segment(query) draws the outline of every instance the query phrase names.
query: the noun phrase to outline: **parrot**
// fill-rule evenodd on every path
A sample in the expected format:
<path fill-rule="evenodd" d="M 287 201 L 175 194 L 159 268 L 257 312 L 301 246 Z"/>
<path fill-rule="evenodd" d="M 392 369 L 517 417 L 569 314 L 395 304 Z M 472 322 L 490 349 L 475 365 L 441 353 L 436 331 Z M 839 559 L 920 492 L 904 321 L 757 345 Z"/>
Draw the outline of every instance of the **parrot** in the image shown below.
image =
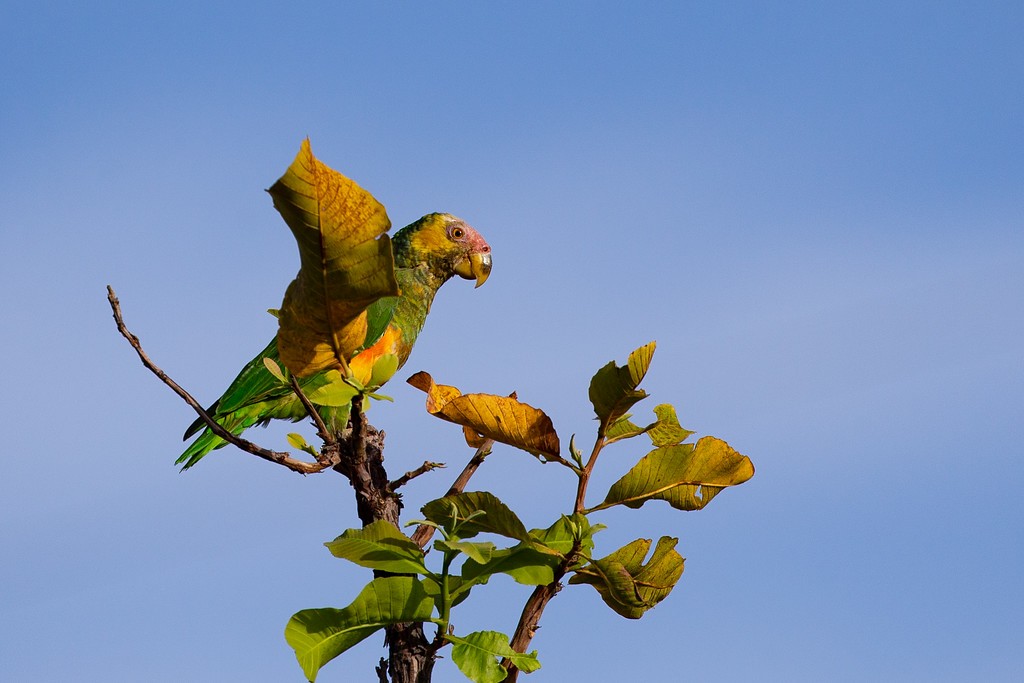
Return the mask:
<path fill-rule="evenodd" d="M 456 275 L 475 282 L 475 287 L 482 286 L 491 272 L 491 248 L 483 237 L 463 220 L 446 213 L 431 213 L 395 233 L 391 240 L 399 295 L 379 298 L 367 308 L 367 331 L 364 343 L 348 364 L 354 376 L 368 377 L 376 360 L 387 354 L 395 354 L 398 369 L 405 364 L 422 329 L 436 293 L 444 283 Z M 276 335 L 265 348 L 246 365 L 224 393 L 206 412 L 216 421 L 236 437 L 253 425 L 265 426 L 273 419 L 299 421 L 308 416 L 303 405 L 291 388 L 271 372 L 265 359 L 279 363 Z M 185 441 L 201 432 L 176 461 L 183 471 L 193 466 L 208 453 L 227 444 L 207 427 L 200 417 L 190 425 L 184 436 Z M 344 429 L 349 416 L 350 406 L 317 405 L 317 409 L 331 430 Z M 325 370 L 297 380 L 304 393 L 328 383 L 325 373 L 338 371 Z"/>

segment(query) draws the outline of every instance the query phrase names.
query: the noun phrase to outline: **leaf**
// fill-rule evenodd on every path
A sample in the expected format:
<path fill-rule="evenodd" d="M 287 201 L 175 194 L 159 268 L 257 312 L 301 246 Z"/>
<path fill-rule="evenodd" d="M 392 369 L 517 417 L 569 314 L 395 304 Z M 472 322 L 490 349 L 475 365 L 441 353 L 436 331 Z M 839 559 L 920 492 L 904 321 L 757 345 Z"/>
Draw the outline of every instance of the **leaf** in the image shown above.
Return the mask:
<path fill-rule="evenodd" d="M 394 573 L 411 573 L 426 574 L 427 570 L 424 564 L 424 554 L 418 545 L 402 533 L 392 524 L 382 520 L 378 520 L 361 529 L 349 529 L 333 541 L 325 544 L 333 555 L 367 568 Z"/>
<path fill-rule="evenodd" d="M 300 253 L 300 270 L 286 292 L 279 314 L 278 347 L 282 364 L 296 376 L 305 377 L 330 367 L 347 371 L 347 362 L 364 343 L 367 325 L 365 309 L 377 299 L 399 294 L 390 241 L 385 233 L 391 226 L 384 207 L 353 181 L 328 167 L 314 157 L 307 138 L 288 170 L 269 190 L 275 206 L 295 236 Z"/>
<path fill-rule="evenodd" d="M 455 387 L 436 384 L 427 372 L 418 372 L 407 380 L 409 384 L 427 393 L 427 411 L 440 418 L 471 429 L 483 436 L 527 451 L 540 457 L 547 455 L 558 457 L 559 452 L 559 440 L 549 417 L 540 410 L 519 401 L 513 396 L 506 397 L 487 394 L 463 394 Z"/>
<path fill-rule="evenodd" d="M 679 444 L 693 434 L 694 432 L 681 427 L 676 414 L 675 408 L 669 404 L 660 404 L 653 409 L 658 420 L 645 430 L 655 446 L 665 446 Z"/>
<path fill-rule="evenodd" d="M 319 375 L 311 380 L 310 385 L 314 388 L 304 391 L 312 404 L 335 407 L 348 406 L 360 391 L 344 379 L 341 373 L 336 370 L 330 370 Z"/>
<path fill-rule="evenodd" d="M 262 360 L 267 370 L 276 378 L 283 383 L 287 384 L 288 380 L 277 362 L 265 355 Z"/>
<path fill-rule="evenodd" d="M 636 509 L 649 500 L 664 500 L 677 509 L 696 510 L 703 508 L 725 487 L 741 484 L 753 476 L 754 468 L 749 458 L 740 454 L 723 441 L 714 437 L 703 437 L 695 444 L 679 444 L 659 447 L 649 453 L 611 487 L 604 501 L 590 511 L 622 504 Z"/>
<path fill-rule="evenodd" d="M 506 678 L 508 671 L 499 664 L 502 659 L 507 658 L 518 668 L 525 673 L 530 673 L 539 669 L 541 665 L 537 659 L 535 651 L 528 654 L 518 653 L 511 649 L 508 637 L 504 634 L 493 631 L 478 631 L 462 637 L 446 634 L 445 639 L 453 644 L 451 656 L 453 661 L 464 675 L 476 683 L 498 683 Z"/>
<path fill-rule="evenodd" d="M 468 560 L 462 565 L 461 576 L 465 581 L 475 583 L 486 583 L 493 574 L 503 573 L 514 579 L 517 583 L 534 586 L 551 584 L 554 580 L 554 569 L 560 561 L 559 556 L 541 552 L 530 544 L 521 543 L 513 547 L 494 551 L 486 562 Z"/>
<path fill-rule="evenodd" d="M 451 600 L 451 607 L 455 607 L 469 597 L 471 588 L 476 584 L 464 581 L 462 578 L 456 575 L 449 575 L 447 578 L 448 582 L 449 596 Z M 421 579 L 421 586 L 434 602 L 437 605 L 441 604 L 442 597 L 440 583 L 430 576 Z"/>
<path fill-rule="evenodd" d="M 436 540 L 433 546 L 440 551 L 447 550 L 464 554 L 472 561 L 483 564 L 488 562 L 495 551 L 495 547 L 494 543 L 488 542 L 477 542 L 461 540 Z"/>
<path fill-rule="evenodd" d="M 309 681 L 315 681 L 318 671 L 328 662 L 383 627 L 394 623 L 423 621 L 431 619 L 434 603 L 414 577 L 386 577 L 375 579 L 365 586 L 356 599 L 344 609 L 327 608 L 302 610 L 291 617 L 285 629 L 286 642 L 295 650 L 297 659 Z"/>
<path fill-rule="evenodd" d="M 295 448 L 301 450 L 314 456 L 315 457 L 319 455 L 315 448 L 308 444 L 303 436 L 297 433 L 289 433 L 286 437 L 290 445 Z"/>
<path fill-rule="evenodd" d="M 648 369 L 657 343 L 653 341 L 631 352 L 625 366 L 618 366 L 613 360 L 601 368 L 592 379 L 589 390 L 589 396 L 599 421 L 598 436 L 605 437 L 608 427 L 624 416 L 633 405 L 647 396 L 647 392 L 637 389 Z"/>
<path fill-rule="evenodd" d="M 631 414 L 624 414 L 609 425 L 605 432 L 606 443 L 612 443 L 616 441 L 630 438 L 643 434 L 648 434 L 655 446 L 673 445 L 682 442 L 695 432 L 680 427 L 674 407 L 669 404 L 659 404 L 654 410 L 657 420 L 643 428 L 630 421 Z"/>
<path fill-rule="evenodd" d="M 607 605 L 626 618 L 637 619 L 667 596 L 678 581 L 683 571 L 684 560 L 674 548 L 679 539 L 663 537 L 659 540 L 648 564 L 643 563 L 651 544 L 650 539 L 637 539 L 604 558 L 596 560 L 577 570 L 570 579 L 569 584 L 590 584 L 596 588 Z"/>
<path fill-rule="evenodd" d="M 457 524 L 457 535 L 461 538 L 470 538 L 480 533 L 493 533 L 525 542 L 530 538 L 527 530 L 516 514 L 495 496 L 487 492 L 467 492 L 444 497 L 429 502 L 420 509 L 426 519 L 440 526 L 450 535 Z M 473 514 L 481 511 L 485 513 L 466 521 Z"/>
<path fill-rule="evenodd" d="M 593 546 L 593 534 L 603 529 L 602 525 L 591 525 L 584 515 L 563 516 L 547 529 L 534 529 L 529 532 L 530 541 L 521 543 L 511 548 L 496 550 L 492 555 L 489 562 L 483 563 L 468 561 L 463 564 L 461 574 L 464 579 L 473 583 L 486 583 L 493 574 L 502 573 L 510 576 L 518 583 L 526 585 L 547 585 L 555 580 L 555 569 L 575 547 L 583 555 L 588 555 Z"/>
<path fill-rule="evenodd" d="M 464 426 L 463 429 L 464 437 L 468 445 L 472 448 L 477 449 L 484 445 L 489 440 L 485 437 L 469 427 Z M 487 454 L 491 453 L 489 449 Z"/>
<path fill-rule="evenodd" d="M 567 555 L 578 543 L 578 549 L 585 554 L 589 554 L 594 545 L 593 536 L 607 527 L 601 524 L 592 525 L 587 517 L 581 514 L 574 514 L 570 516 L 564 515 L 547 529 L 541 530 L 532 530 L 530 534 L 535 543 L 563 556 Z"/>
<path fill-rule="evenodd" d="M 375 361 L 372 370 L 371 377 L 366 385 L 371 388 L 376 388 L 381 386 L 391 379 L 396 372 L 399 366 L 399 360 L 397 355 L 393 354 L 384 354 Z"/>
<path fill-rule="evenodd" d="M 640 427 L 629 420 L 630 414 L 625 414 L 616 420 L 607 427 L 604 434 L 606 443 L 610 444 L 616 441 L 634 437 L 647 432 L 651 426 L 645 427 Z"/>

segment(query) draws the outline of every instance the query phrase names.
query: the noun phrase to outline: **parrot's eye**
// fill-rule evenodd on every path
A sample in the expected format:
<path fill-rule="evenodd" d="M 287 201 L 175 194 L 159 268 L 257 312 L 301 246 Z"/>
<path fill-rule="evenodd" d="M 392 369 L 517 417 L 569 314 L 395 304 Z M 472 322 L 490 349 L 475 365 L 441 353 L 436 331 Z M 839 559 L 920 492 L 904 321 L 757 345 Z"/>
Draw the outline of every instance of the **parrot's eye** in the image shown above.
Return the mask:
<path fill-rule="evenodd" d="M 459 239 L 463 238 L 465 233 L 463 229 L 459 227 L 454 227 L 451 232 L 451 236 L 455 239 Z"/>

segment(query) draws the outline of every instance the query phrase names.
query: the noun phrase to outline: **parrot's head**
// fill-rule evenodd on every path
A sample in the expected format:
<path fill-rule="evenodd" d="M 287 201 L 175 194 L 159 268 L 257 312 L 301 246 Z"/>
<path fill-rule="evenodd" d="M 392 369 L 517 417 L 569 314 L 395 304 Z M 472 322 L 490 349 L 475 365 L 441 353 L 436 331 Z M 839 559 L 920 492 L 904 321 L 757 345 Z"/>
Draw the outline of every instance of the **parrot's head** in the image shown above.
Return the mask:
<path fill-rule="evenodd" d="M 395 234 L 393 243 L 396 253 L 396 260 L 408 265 L 426 264 L 434 274 L 443 281 L 454 275 L 475 281 L 477 288 L 485 282 L 491 270 L 491 248 L 483 237 L 464 221 L 450 214 L 436 213 L 427 215 Z"/>

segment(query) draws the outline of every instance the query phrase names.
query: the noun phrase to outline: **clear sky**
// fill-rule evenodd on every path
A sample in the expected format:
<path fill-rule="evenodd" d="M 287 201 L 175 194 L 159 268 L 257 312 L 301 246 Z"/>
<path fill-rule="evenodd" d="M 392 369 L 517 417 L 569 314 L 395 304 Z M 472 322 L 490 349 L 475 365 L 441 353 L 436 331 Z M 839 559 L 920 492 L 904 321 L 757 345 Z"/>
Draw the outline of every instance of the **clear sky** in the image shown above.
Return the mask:
<path fill-rule="evenodd" d="M 675 593 L 638 623 L 611 614 L 588 586 L 567 588 L 549 607 L 535 642 L 544 667 L 530 681 L 697 679 L 702 681 L 1021 680 L 1024 676 L 1024 460 L 1024 87 L 1024 6 L 1020 2 L 700 3 L 5 3 L 0 6 L 0 182 L 4 463 L 0 479 L 0 679 L 7 681 L 302 681 L 282 632 L 289 615 L 304 607 L 347 605 L 367 577 L 320 545 L 356 523 L 349 487 L 333 474 L 302 478 L 236 450 L 220 450 L 181 476 L 173 465 L 192 412 L 143 368 L 113 328 L 103 286 L 115 285 L 128 322 L 157 362 L 204 401 L 212 401 L 275 331 L 270 315 L 297 268 L 295 243 L 265 193 L 308 135 L 318 156 L 373 192 L 399 227 L 432 210 L 457 213 L 479 229 L 495 250 L 492 278 L 477 291 L 461 280 L 446 285 L 404 375 L 422 369 L 467 391 L 510 392 L 549 412 L 562 437 L 593 438 L 587 387 L 594 370 L 654 338 L 658 343 L 640 419 L 658 402 L 672 402 L 687 427 L 723 438 L 755 461 L 757 476 L 693 514 L 652 503 L 638 512 L 605 514 L 599 552 L 639 537 L 678 536 L 687 569 Z M 395 476 L 431 458 L 458 466 L 469 454 L 456 428 L 424 414 L 422 394 L 397 380 L 369 417 L 388 433 L 388 464 Z M 498 449 L 470 488 L 491 489 L 539 527 L 571 506 L 572 479 L 511 449 Z M 496 578 L 456 621 L 456 628 L 512 630 L 527 589 Z M 367 680 L 380 651 L 376 636 L 323 670 L 322 681 Z M 451 467 L 407 486 L 408 515 L 450 484 Z M 606 454 L 597 494 L 643 453 L 622 445 Z M 283 448 L 286 428 L 253 434 L 265 446 Z M 460 679 L 446 659 L 436 680 Z"/>

